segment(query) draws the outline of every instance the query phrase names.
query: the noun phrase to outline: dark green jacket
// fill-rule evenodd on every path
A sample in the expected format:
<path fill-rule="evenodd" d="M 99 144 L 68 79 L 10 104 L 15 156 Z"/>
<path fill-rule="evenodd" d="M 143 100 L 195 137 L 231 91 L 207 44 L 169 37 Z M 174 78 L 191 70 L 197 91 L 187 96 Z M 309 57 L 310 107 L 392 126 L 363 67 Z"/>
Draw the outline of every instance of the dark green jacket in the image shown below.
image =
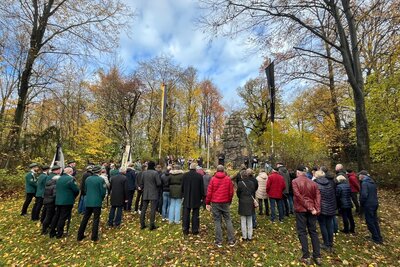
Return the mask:
<path fill-rule="evenodd" d="M 97 175 L 93 175 L 89 177 L 88 177 L 85 182 L 86 202 L 86 207 L 100 207 L 102 206 L 102 202 L 106 194 L 106 186 L 105 182 L 103 178 Z"/>
<path fill-rule="evenodd" d="M 25 183 L 26 193 L 36 193 L 37 182 L 37 178 L 36 178 L 34 173 L 32 172 L 30 172 L 26 174 L 25 179 Z"/>
<path fill-rule="evenodd" d="M 58 205 L 73 205 L 76 197 L 79 193 L 79 189 L 74 178 L 73 177 L 66 174 L 64 174 L 57 180 L 56 185 L 56 199 L 55 204 Z"/>
<path fill-rule="evenodd" d="M 45 173 L 43 173 L 39 175 L 37 183 L 36 195 L 34 196 L 39 197 L 44 197 L 44 193 L 45 185 L 47 181 L 48 175 Z"/>
<path fill-rule="evenodd" d="M 181 170 L 174 170 L 170 171 L 170 198 L 179 199 L 183 198 L 182 197 L 182 187 L 183 175 L 183 171 Z"/>

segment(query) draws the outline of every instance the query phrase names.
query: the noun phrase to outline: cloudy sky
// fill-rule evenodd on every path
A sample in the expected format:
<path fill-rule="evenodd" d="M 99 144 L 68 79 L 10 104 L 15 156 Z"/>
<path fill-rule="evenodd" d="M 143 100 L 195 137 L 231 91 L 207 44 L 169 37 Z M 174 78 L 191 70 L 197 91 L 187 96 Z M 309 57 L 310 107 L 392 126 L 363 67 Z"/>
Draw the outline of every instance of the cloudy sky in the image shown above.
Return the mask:
<path fill-rule="evenodd" d="M 171 55 L 175 61 L 183 67 L 192 66 L 199 70 L 199 79 L 210 78 L 217 86 L 224 97 L 224 102 L 237 103 L 236 88 L 244 84 L 247 79 L 257 76 L 262 60 L 262 54 L 250 54 L 245 36 L 233 39 L 220 37 L 209 42 L 209 36 L 196 29 L 194 22 L 200 13 L 196 0 L 125 0 L 126 3 L 136 10 L 137 16 L 131 28 L 130 37 L 122 36 L 120 56 L 128 68 L 134 68 L 136 62 L 160 55 Z"/>

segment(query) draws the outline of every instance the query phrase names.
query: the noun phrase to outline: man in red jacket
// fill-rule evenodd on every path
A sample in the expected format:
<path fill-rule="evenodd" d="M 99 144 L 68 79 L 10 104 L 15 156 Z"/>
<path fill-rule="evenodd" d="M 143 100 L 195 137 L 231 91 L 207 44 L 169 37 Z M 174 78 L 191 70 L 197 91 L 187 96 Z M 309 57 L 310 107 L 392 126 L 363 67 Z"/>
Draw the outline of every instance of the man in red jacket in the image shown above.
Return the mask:
<path fill-rule="evenodd" d="M 275 203 L 277 204 L 279 216 L 279 220 L 282 224 L 283 222 L 284 217 L 283 196 L 283 191 L 285 190 L 286 186 L 285 181 L 283 176 L 279 174 L 279 172 L 278 168 L 273 168 L 272 172 L 269 176 L 267 181 L 266 190 L 267 194 L 269 198 L 271 210 L 271 222 L 275 222 Z"/>
<path fill-rule="evenodd" d="M 234 234 L 234 230 L 231 219 L 230 214 L 230 206 L 234 193 L 234 189 L 233 184 L 230 177 L 225 174 L 223 165 L 218 165 L 216 174 L 212 178 L 208 187 L 206 199 L 206 207 L 208 211 L 212 211 L 213 216 L 215 225 L 215 243 L 217 247 L 222 247 L 222 229 L 221 225 L 222 217 L 224 218 L 227 229 L 228 241 L 229 246 L 233 247 L 237 243 Z"/>
<path fill-rule="evenodd" d="M 360 205 L 358 199 L 358 194 L 360 191 L 360 184 L 356 174 L 353 170 L 348 169 L 347 172 L 349 183 L 351 190 L 351 195 L 352 201 L 354 204 L 356 208 L 356 212 L 359 216 L 360 214 Z"/>
<path fill-rule="evenodd" d="M 319 215 L 321 207 L 320 203 L 321 199 L 320 192 L 316 183 L 307 178 L 305 175 L 306 168 L 302 165 L 297 168 L 297 178 L 292 181 L 293 192 L 294 196 L 294 207 L 296 215 L 296 228 L 301 245 L 303 254 L 301 261 L 309 266 L 311 263 L 308 246 L 307 229 L 311 239 L 313 251 L 313 258 L 316 264 L 321 265 L 320 245 L 316 228 L 317 215 Z"/>

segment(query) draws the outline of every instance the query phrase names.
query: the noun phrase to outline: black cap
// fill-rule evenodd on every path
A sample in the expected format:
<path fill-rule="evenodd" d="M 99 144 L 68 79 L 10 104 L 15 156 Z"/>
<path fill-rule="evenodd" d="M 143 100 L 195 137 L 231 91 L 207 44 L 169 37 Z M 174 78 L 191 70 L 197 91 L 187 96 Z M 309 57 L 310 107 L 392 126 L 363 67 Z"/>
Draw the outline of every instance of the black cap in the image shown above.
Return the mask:
<path fill-rule="evenodd" d="M 364 170 L 360 171 L 357 175 L 357 176 L 362 175 L 369 176 L 369 175 L 368 171 Z"/>
<path fill-rule="evenodd" d="M 102 167 L 98 165 L 97 165 L 93 167 L 92 170 L 93 173 L 100 173 L 102 169 Z"/>
<path fill-rule="evenodd" d="M 47 170 L 51 168 L 47 165 L 42 165 L 41 168 L 43 170 Z"/>
<path fill-rule="evenodd" d="M 61 167 L 57 165 L 54 165 L 51 169 L 52 171 L 55 170 L 61 169 Z"/>
<path fill-rule="evenodd" d="M 305 172 L 306 171 L 306 167 L 303 165 L 299 165 L 296 170 L 298 171 Z"/>
<path fill-rule="evenodd" d="M 30 168 L 38 167 L 38 164 L 37 163 L 33 163 L 29 165 L 29 169 Z"/>

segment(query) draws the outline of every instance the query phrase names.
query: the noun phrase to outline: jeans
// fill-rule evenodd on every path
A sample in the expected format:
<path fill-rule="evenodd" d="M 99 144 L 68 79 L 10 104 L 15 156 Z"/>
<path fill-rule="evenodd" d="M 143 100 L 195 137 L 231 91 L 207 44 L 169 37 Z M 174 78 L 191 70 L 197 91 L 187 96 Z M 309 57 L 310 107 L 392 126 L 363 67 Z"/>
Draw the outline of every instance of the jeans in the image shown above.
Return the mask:
<path fill-rule="evenodd" d="M 334 233 L 338 233 L 339 229 L 338 228 L 338 222 L 336 214 L 333 219 L 333 229 Z"/>
<path fill-rule="evenodd" d="M 241 223 L 242 237 L 243 239 L 247 239 L 251 240 L 252 239 L 253 229 L 252 220 L 252 216 L 241 216 Z"/>
<path fill-rule="evenodd" d="M 356 208 L 356 213 L 358 213 L 359 215 L 360 211 L 360 205 L 358 199 L 358 193 L 356 192 L 352 192 L 351 195 L 352 201 L 354 204 Z"/>
<path fill-rule="evenodd" d="M 323 215 L 322 214 L 318 216 L 318 221 L 320 226 L 322 237 L 323 237 L 324 245 L 328 247 L 332 247 L 333 245 L 333 220 L 334 216 L 331 216 Z"/>
<path fill-rule="evenodd" d="M 263 203 L 264 201 L 265 209 L 265 213 L 268 217 L 269 213 L 269 205 L 268 198 L 264 199 L 258 199 L 259 205 L 259 215 L 262 215 L 263 213 Z"/>
<path fill-rule="evenodd" d="M 293 193 L 289 193 L 288 197 L 289 207 L 289 213 L 292 214 L 293 214 L 294 211 L 293 206 Z"/>
<path fill-rule="evenodd" d="M 121 224 L 122 218 L 122 214 L 123 206 L 111 206 L 109 215 L 108 224 L 110 226 L 118 226 Z"/>
<path fill-rule="evenodd" d="M 171 198 L 170 201 L 169 211 L 169 215 L 168 218 L 170 223 L 177 223 L 177 225 L 180 221 L 181 211 L 181 205 L 182 199 L 175 198 Z"/>
<path fill-rule="evenodd" d="M 40 212 L 42 208 L 43 204 L 43 197 L 37 197 L 36 196 L 35 201 L 32 211 L 31 218 L 34 222 L 35 221 L 39 220 L 40 216 Z"/>
<path fill-rule="evenodd" d="M 101 207 L 86 207 L 86 210 L 81 222 L 78 232 L 78 238 L 77 236 L 78 241 L 82 240 L 84 237 L 84 233 L 89 220 L 93 212 L 94 217 L 93 218 L 92 232 L 91 237 L 92 242 L 93 241 L 97 241 L 98 239 L 98 231 L 100 219 L 101 211 Z"/>
<path fill-rule="evenodd" d="M 86 209 L 86 195 L 81 195 L 80 200 L 79 198 L 78 209 L 78 213 L 80 214 L 84 214 Z"/>
<path fill-rule="evenodd" d="M 225 222 L 227 228 L 228 242 L 235 242 L 234 229 L 232 223 L 232 221 L 230 215 L 230 204 L 228 203 L 211 203 L 212 209 L 212 213 L 215 225 L 215 242 L 219 244 L 222 243 L 222 227 L 221 225 L 222 221 L 222 217 L 224 218 Z"/>
<path fill-rule="evenodd" d="M 128 211 L 131 211 L 132 207 L 133 200 L 135 191 L 135 189 L 130 189 L 132 190 L 128 190 L 128 201 L 127 205 L 125 205 L 124 209 Z"/>
<path fill-rule="evenodd" d="M 364 211 L 365 219 L 368 229 L 370 232 L 372 236 L 373 241 L 378 242 L 382 242 L 382 238 L 380 230 L 380 228 L 377 215 L 377 206 L 373 207 L 367 207 L 369 206 L 363 208 Z"/>
<path fill-rule="evenodd" d="M 307 259 L 311 256 L 310 255 L 308 247 L 307 229 L 310 236 L 313 250 L 313 258 L 321 258 L 320 251 L 320 245 L 317 231 L 316 226 L 317 216 L 310 214 L 312 213 L 304 212 L 297 213 L 296 211 L 296 228 L 300 242 L 302 247 L 302 251 L 303 255 L 302 258 Z"/>
<path fill-rule="evenodd" d="M 34 196 L 35 198 L 35 193 L 26 193 L 25 203 L 24 201 L 24 203 L 21 211 L 21 215 L 26 215 L 27 213 L 28 206 L 29 206 L 33 198 Z"/>
<path fill-rule="evenodd" d="M 145 217 L 149 203 L 151 207 L 150 212 L 150 227 L 155 227 L 155 217 L 157 205 L 157 200 L 143 200 L 143 205 L 141 210 L 140 219 L 141 226 L 143 229 L 146 225 L 145 221 Z"/>
<path fill-rule="evenodd" d="M 189 233 L 190 225 L 190 215 L 193 215 L 191 216 L 192 230 L 192 234 L 198 234 L 199 232 L 199 208 L 195 208 L 191 209 L 192 208 L 183 207 L 183 216 L 182 220 L 183 224 L 183 233 L 187 235 Z"/>
<path fill-rule="evenodd" d="M 162 213 L 162 217 L 163 219 L 167 219 L 169 214 L 168 214 L 170 203 L 170 196 L 169 198 L 170 192 L 163 192 L 163 198 Z"/>
<path fill-rule="evenodd" d="M 350 208 L 343 208 L 341 209 L 343 222 L 344 227 L 343 232 L 347 233 L 349 232 L 354 233 L 355 229 L 355 224 L 354 219 L 352 213 L 352 209 Z M 350 228 L 349 226 L 350 224 Z"/>
<path fill-rule="evenodd" d="M 275 221 L 275 203 L 276 203 L 278 207 L 279 217 L 279 221 L 283 221 L 284 215 L 283 204 L 282 199 L 279 199 L 269 198 L 270 202 L 271 212 L 271 220 L 272 222 Z"/>

